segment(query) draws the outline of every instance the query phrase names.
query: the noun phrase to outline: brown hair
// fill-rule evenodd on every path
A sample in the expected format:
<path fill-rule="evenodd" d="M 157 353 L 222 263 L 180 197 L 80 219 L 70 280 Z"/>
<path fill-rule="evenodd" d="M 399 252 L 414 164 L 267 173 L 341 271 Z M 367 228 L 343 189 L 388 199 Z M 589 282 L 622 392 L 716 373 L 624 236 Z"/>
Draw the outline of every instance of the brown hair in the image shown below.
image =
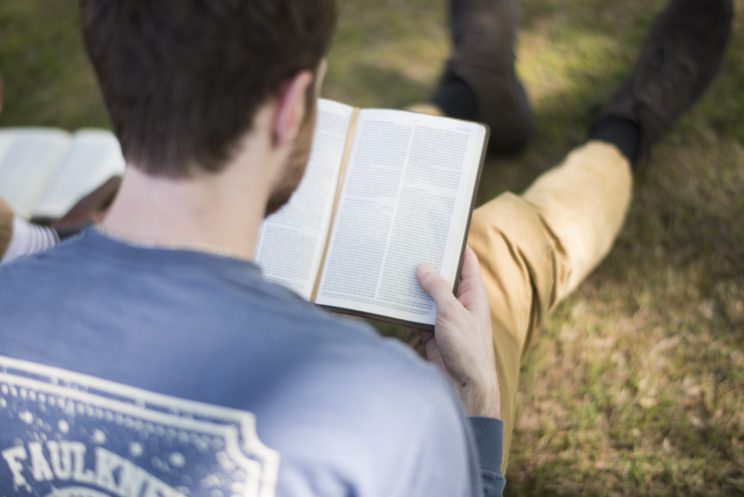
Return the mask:
<path fill-rule="evenodd" d="M 81 22 L 85 45 L 96 72 L 105 103 L 126 158 L 148 174 L 175 178 L 186 177 L 194 165 L 205 171 L 218 172 L 225 166 L 239 138 L 250 128 L 257 109 L 289 78 L 302 69 L 315 70 L 328 49 L 336 21 L 336 0 L 81 0 Z"/>

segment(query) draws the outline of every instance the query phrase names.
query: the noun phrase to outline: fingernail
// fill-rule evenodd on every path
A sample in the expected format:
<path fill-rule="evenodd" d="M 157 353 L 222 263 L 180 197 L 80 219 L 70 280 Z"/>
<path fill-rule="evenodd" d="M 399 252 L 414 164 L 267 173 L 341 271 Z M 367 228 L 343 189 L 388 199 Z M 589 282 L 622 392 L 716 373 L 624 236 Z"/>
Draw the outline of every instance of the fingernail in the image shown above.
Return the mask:
<path fill-rule="evenodd" d="M 424 275 L 429 273 L 431 272 L 435 272 L 437 271 L 436 267 L 432 264 L 427 262 L 422 264 L 418 267 L 418 272 L 420 275 Z"/>

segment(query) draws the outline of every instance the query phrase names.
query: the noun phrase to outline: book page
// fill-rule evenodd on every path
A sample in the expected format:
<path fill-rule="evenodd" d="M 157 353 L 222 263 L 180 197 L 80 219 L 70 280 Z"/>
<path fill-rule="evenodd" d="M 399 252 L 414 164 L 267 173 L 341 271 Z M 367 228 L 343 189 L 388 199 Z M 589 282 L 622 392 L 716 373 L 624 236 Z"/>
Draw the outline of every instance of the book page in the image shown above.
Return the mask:
<path fill-rule="evenodd" d="M 5 128 L 0 131 L 0 197 L 7 201 L 17 215 L 26 218 L 30 217 L 35 206 L 41 197 L 70 143 L 69 134 L 61 130 L 48 128 Z"/>
<path fill-rule="evenodd" d="M 364 110 L 359 113 L 357 129 L 316 302 L 321 305 L 380 315 L 423 324 L 434 324 L 435 312 L 433 301 L 421 290 L 416 278 L 416 268 L 423 262 L 433 263 L 452 286 L 456 276 L 487 129 L 479 124 L 400 111 Z"/>
<path fill-rule="evenodd" d="M 267 279 L 288 287 L 309 300 L 312 294 L 327 240 L 341 165 L 354 108 L 322 98 L 319 102 L 317 122 L 310 156 L 304 177 L 288 203 L 264 221 L 261 227 L 256 252 L 256 260 Z"/>
<path fill-rule="evenodd" d="M 7 129 L 0 128 L 0 165 L 14 139 L 15 134 Z"/>
<path fill-rule="evenodd" d="M 33 217 L 56 219 L 65 215 L 80 200 L 97 189 L 112 177 L 124 175 L 125 161 L 118 140 L 110 131 L 94 129 L 77 131 L 73 136 L 71 144 L 37 205 L 33 209 Z"/>

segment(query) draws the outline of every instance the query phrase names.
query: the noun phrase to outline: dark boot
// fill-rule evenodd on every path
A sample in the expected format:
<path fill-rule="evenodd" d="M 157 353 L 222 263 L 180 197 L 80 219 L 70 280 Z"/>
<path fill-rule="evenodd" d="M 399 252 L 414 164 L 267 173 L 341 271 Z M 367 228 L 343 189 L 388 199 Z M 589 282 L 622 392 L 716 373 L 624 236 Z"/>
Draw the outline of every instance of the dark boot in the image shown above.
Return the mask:
<path fill-rule="evenodd" d="M 673 0 L 656 20 L 644 45 L 641 56 L 632 72 L 603 110 L 593 129 L 592 138 L 599 128 L 606 129 L 618 122 L 632 122 L 638 127 L 638 141 L 632 161 L 635 165 L 647 161 L 651 148 L 682 114 L 695 103 L 712 81 L 720 66 L 730 34 L 733 15 L 732 0 Z"/>
<path fill-rule="evenodd" d="M 432 100 L 449 116 L 485 122 L 491 129 L 490 150 L 495 153 L 512 154 L 521 151 L 528 143 L 532 130 L 532 117 L 526 93 L 516 74 L 514 48 L 516 32 L 516 18 L 512 0 L 450 0 L 450 26 L 454 50 L 448 62 L 438 88 Z"/>

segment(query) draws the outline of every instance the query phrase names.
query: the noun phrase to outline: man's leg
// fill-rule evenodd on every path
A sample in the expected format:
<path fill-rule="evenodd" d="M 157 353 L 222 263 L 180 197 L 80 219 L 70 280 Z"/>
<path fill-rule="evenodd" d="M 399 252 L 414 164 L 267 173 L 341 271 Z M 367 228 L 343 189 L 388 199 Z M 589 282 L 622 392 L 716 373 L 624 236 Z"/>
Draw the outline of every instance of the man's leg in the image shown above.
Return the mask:
<path fill-rule="evenodd" d="M 525 149 L 532 132 L 532 117 L 526 93 L 516 73 L 515 64 L 516 13 L 513 0 L 450 0 L 449 7 L 450 30 L 453 49 L 444 69 L 437 89 L 432 97 L 432 103 L 448 116 L 487 123 L 491 130 L 489 150 L 497 154 L 513 154 Z"/>
<path fill-rule="evenodd" d="M 579 284 L 606 256 L 620 230 L 631 199 L 632 169 L 645 160 L 651 147 L 684 111 L 690 107 L 712 80 L 720 63 L 729 36 L 732 14 L 732 0 L 673 0 L 654 25 L 637 66 L 606 108 L 592 130 L 590 142 L 570 154 L 562 164 L 542 175 L 521 197 L 507 192 L 474 211 L 468 242 L 478 255 L 490 301 L 505 428 L 505 470 L 513 426 L 521 360 L 537 327 L 549 312 Z"/>
<path fill-rule="evenodd" d="M 489 299 L 500 388 L 504 431 L 505 469 L 513 428 L 521 360 L 537 327 L 554 307 L 580 283 L 601 261 L 609 251 L 621 227 L 631 199 L 632 179 L 630 164 L 614 145 L 599 141 L 592 141 L 570 154 L 562 164 L 542 175 L 522 196 L 506 193 L 485 204 L 474 211 L 468 242 L 478 256 Z"/>

